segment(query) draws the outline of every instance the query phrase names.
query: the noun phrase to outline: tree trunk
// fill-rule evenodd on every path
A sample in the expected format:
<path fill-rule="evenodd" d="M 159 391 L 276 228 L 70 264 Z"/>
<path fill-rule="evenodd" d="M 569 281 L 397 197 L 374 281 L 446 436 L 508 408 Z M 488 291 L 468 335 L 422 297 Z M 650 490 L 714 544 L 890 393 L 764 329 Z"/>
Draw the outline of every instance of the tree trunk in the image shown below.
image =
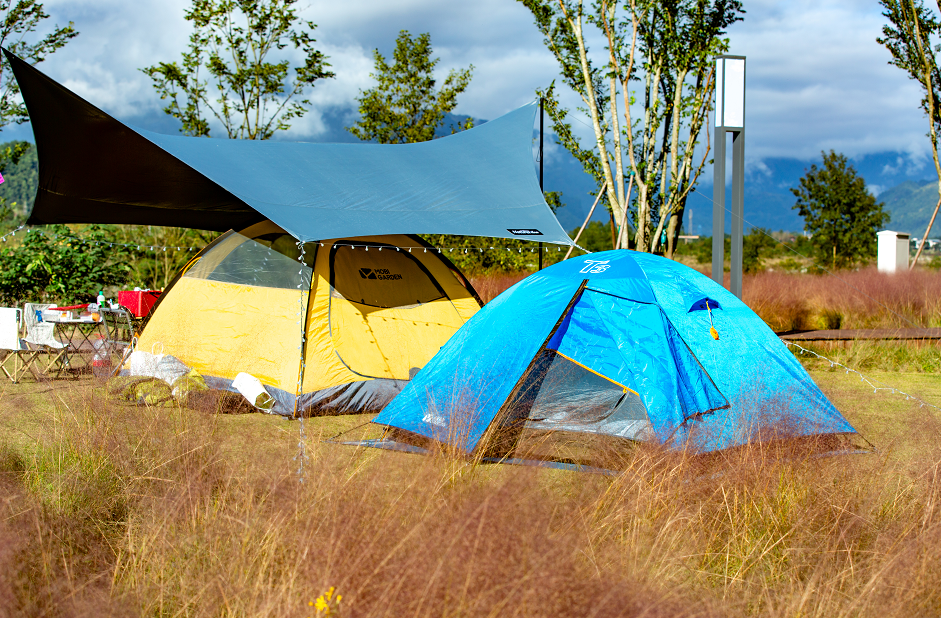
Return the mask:
<path fill-rule="evenodd" d="M 616 229 L 616 225 L 614 217 L 614 214 L 609 211 L 611 232 L 612 248 L 613 250 L 617 246 L 616 242 L 617 236 Z"/>
<path fill-rule="evenodd" d="M 667 228 L 667 245 L 665 255 L 668 259 L 673 259 L 679 232 L 680 223 L 678 222 L 682 221 L 683 211 L 682 209 L 677 213 L 671 215 Z"/>

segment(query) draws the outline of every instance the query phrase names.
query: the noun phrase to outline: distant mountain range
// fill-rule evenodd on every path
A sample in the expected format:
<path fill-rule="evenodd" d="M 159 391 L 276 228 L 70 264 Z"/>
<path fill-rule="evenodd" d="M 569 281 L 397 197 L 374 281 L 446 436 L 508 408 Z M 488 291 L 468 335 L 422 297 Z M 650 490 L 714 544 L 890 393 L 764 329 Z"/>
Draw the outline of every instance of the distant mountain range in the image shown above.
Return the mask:
<path fill-rule="evenodd" d="M 891 213 L 891 219 L 887 227 L 895 231 L 906 232 L 921 239 L 939 198 L 937 180 L 912 181 L 908 180 L 880 194 L 877 198 L 885 204 L 885 208 Z M 930 238 L 941 237 L 941 219 L 935 219 Z"/>
<path fill-rule="evenodd" d="M 850 163 L 891 216 L 888 228 L 920 237 L 924 232 L 938 199 L 937 180 L 924 179 L 934 170 L 923 163 L 912 162 L 905 154 L 885 152 L 852 159 Z M 799 187 L 799 180 L 813 164 L 821 165 L 821 159 L 806 161 L 790 158 L 770 158 L 746 164 L 745 193 L 745 213 L 746 229 L 753 227 L 796 232 L 803 230 L 803 221 L 793 207 L 797 199 L 789 189 Z M 559 218 L 567 230 L 580 224 L 592 203 L 589 196 L 578 198 L 579 191 L 587 193 L 592 186 L 591 182 L 584 183 L 585 176 L 572 158 L 547 170 L 546 189 L 553 189 L 554 183 L 563 188 L 563 201 L 570 204 L 559 213 Z M 712 200 L 712 172 L 708 168 L 688 200 L 684 227 L 687 233 L 711 236 Z M 930 236 L 941 237 L 941 216 Z M 731 206 L 731 191 L 729 186 L 726 191 L 727 208 Z M 593 219 L 607 220 L 607 212 L 597 215 Z M 730 218 L 726 213 L 726 232 L 730 231 Z"/>

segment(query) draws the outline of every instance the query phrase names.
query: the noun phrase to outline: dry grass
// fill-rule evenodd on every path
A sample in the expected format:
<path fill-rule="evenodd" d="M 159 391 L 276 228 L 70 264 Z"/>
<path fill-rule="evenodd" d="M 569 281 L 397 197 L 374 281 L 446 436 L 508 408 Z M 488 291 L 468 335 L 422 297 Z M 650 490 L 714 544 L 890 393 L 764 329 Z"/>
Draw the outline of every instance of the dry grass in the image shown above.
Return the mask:
<path fill-rule="evenodd" d="M 736 451 L 711 464 L 650 448 L 636 449 L 625 472 L 613 477 L 509 466 L 477 466 L 447 456 L 424 457 L 321 443 L 320 438 L 363 422 L 358 417 L 306 420 L 308 459 L 302 483 L 296 471 L 298 424 L 260 415 L 212 415 L 185 409 L 124 407 L 105 400 L 93 385 L 25 385 L 7 389 L 0 400 L 0 615 L 313 615 L 308 603 L 332 586 L 343 596 L 340 616 L 632 616 L 903 616 L 936 614 L 941 608 L 941 422 L 903 399 L 885 397 L 877 403 L 858 386 L 832 380 L 827 393 L 882 447 L 878 455 L 814 459 L 786 448 Z"/>
<path fill-rule="evenodd" d="M 807 275 L 765 272 L 745 277 L 743 284 L 744 301 L 776 331 L 824 328 L 900 328 L 941 326 L 941 276 L 937 272 L 922 270 L 892 274 L 880 273 L 872 268 L 854 272 L 842 272 L 837 275 Z"/>
<path fill-rule="evenodd" d="M 820 359 L 811 354 L 803 353 L 792 345 L 791 349 L 806 367 L 821 370 L 831 369 L 830 360 L 859 371 L 869 372 L 873 370 L 936 374 L 941 371 L 941 342 L 934 340 L 909 340 L 897 341 L 862 340 L 858 341 L 842 341 L 796 342 L 804 349 L 825 357 Z M 832 370 L 842 371 L 837 365 Z"/>

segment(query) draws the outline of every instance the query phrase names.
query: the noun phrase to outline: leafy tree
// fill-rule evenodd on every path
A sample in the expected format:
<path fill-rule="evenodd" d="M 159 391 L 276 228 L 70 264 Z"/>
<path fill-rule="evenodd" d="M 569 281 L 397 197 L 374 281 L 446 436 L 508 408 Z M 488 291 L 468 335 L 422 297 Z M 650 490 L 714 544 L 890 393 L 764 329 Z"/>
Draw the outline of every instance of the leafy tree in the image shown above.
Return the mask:
<path fill-rule="evenodd" d="M 378 82 L 376 87 L 360 93 L 358 99 L 361 119 L 347 130 L 361 140 L 374 140 L 381 144 L 416 143 L 433 139 L 436 129 L 442 124 L 446 114 L 456 108 L 458 95 L 464 92 L 471 81 L 473 65 L 466 69 L 452 69 L 440 88 L 436 90 L 436 82 L 433 72 L 440 59 L 432 57 L 432 47 L 429 33 L 423 33 L 412 38 L 407 30 L 402 30 L 397 38 L 391 66 L 378 50 L 374 50 L 375 71 L 369 75 Z M 473 125 L 473 119 L 469 118 L 458 129 L 470 129 Z"/>
<path fill-rule="evenodd" d="M 553 53 L 561 69 L 562 82 L 582 98 L 581 110 L 591 118 L 595 143 L 585 147 L 575 136 L 568 120 L 569 111 L 559 105 L 554 85 L 541 93 L 558 139 L 583 165 L 585 171 L 594 176 L 599 186 L 604 182 L 608 209 L 619 224 L 630 210 L 636 230 L 635 248 L 640 251 L 660 251 L 661 238 L 667 238 L 666 255 L 671 256 L 683 217 L 686 200 L 708 158 L 709 147 L 702 149 L 702 160 L 693 157 L 710 110 L 714 88 L 714 57 L 728 49 L 728 40 L 721 37 L 729 25 L 741 19 L 742 7 L 740 0 L 628 0 L 620 5 L 616 0 L 598 0 L 586 8 L 582 0 L 519 0 L 530 10 L 549 50 Z M 603 61 L 591 56 L 587 41 L 601 39 L 606 46 Z M 628 246 L 626 225 L 621 231 L 620 246 Z M 634 116 L 631 106 L 640 103 L 643 113 Z"/>
<path fill-rule="evenodd" d="M 846 157 L 831 150 L 829 154 L 823 153 L 823 167 L 818 169 L 814 164 L 800 180 L 800 189 L 791 188 L 798 201 L 794 206 L 804 220 L 806 230 L 812 235 L 811 240 L 818 265 L 829 264 L 833 269 L 850 267 L 873 257 L 877 247 L 876 231 L 889 221 L 889 214 L 883 211 L 883 206 L 866 189 L 865 182 L 848 163 Z"/>
<path fill-rule="evenodd" d="M 122 251 L 110 245 L 115 242 L 114 230 L 94 224 L 79 232 L 74 232 L 62 224 L 45 227 L 43 232 L 24 232 L 8 238 L 7 246 L 0 249 L 0 302 L 9 305 L 25 301 L 38 302 L 51 301 L 63 304 L 92 301 L 99 290 L 124 284 L 129 270 Z"/>
<path fill-rule="evenodd" d="M 43 4 L 37 0 L 0 0 L 0 45 L 34 66 L 65 45 L 80 33 L 74 29 L 72 21 L 65 27 L 54 26 L 51 32 L 37 41 L 32 35 L 49 16 L 44 10 Z M 29 120 L 27 109 L 20 96 L 20 90 L 9 66 L 4 62 L 0 71 L 0 130 L 10 124 L 22 124 Z M 16 165 L 29 146 L 28 142 L 10 142 L 0 149 L 0 172 L 6 171 L 8 166 Z M 7 206 L 6 199 L 0 198 L 0 213 L 5 219 L 15 205 Z"/>
<path fill-rule="evenodd" d="M 877 38 L 877 42 L 885 46 L 893 57 L 889 63 L 907 72 L 911 78 L 919 83 L 924 94 L 921 104 L 929 123 L 929 137 L 938 180 L 939 199 L 911 267 L 915 265 L 923 249 L 941 205 L 941 163 L 938 151 L 939 130 L 941 130 L 941 75 L 936 54 L 941 48 L 938 43 L 941 32 L 941 22 L 934 13 L 919 0 L 879 0 L 884 9 L 883 14 L 891 24 L 883 27 L 883 37 Z M 941 3 L 937 3 L 938 9 L 941 10 Z"/>
<path fill-rule="evenodd" d="M 29 142 L 8 142 L 0 145 L 0 158 L 6 158 L 5 165 L 2 169 L 4 181 L 0 186 L 0 220 L 12 222 L 15 226 L 24 221 L 27 213 L 31 210 L 35 197 L 38 185 L 38 160 L 36 150 Z"/>
<path fill-rule="evenodd" d="M 27 41 L 43 21 L 50 17 L 44 10 L 43 4 L 37 0 L 0 0 L 0 45 L 27 62 L 34 65 L 43 61 L 46 57 L 62 47 L 80 33 L 73 28 L 73 21 L 64 27 L 54 26 L 52 32 L 40 39 L 33 42 Z M 9 66 L 4 63 L 0 77 L 2 84 L 0 91 L 0 129 L 10 124 L 21 124 L 29 120 L 25 105 L 19 96 L 20 90 Z"/>
<path fill-rule="evenodd" d="M 589 251 L 594 252 L 604 251 L 613 249 L 611 238 L 611 232 L 607 223 L 596 221 L 590 221 L 580 236 L 578 244 Z M 577 228 L 569 233 L 573 238 L 579 229 Z"/>
<path fill-rule="evenodd" d="M 764 228 L 754 227 L 743 237 L 743 271 L 746 273 L 754 273 L 763 270 L 764 260 L 773 254 L 778 244 L 771 235 L 770 230 Z"/>
<path fill-rule="evenodd" d="M 194 0 L 184 17 L 193 24 L 188 51 L 183 53 L 181 63 L 162 63 L 142 69 L 151 79 L 161 98 L 170 101 L 163 111 L 181 121 L 183 134 L 208 137 L 210 133 L 209 118 L 213 117 L 220 121 L 231 139 L 269 139 L 276 131 L 289 129 L 291 120 L 304 116 L 310 103 L 303 93 L 319 79 L 334 77 L 324 55 L 314 48 L 311 33 L 316 27 L 315 23 L 299 21 L 294 6 L 298 0 Z M 304 53 L 305 63 L 294 68 L 294 76 L 289 80 L 290 64 L 288 60 L 275 61 L 270 57 L 289 46 Z"/>
<path fill-rule="evenodd" d="M 128 287 L 138 286 L 143 288 L 156 289 L 163 289 L 196 253 L 186 248 L 202 248 L 217 237 L 219 233 L 200 230 L 159 226 L 119 225 L 114 234 L 115 243 L 131 245 L 122 249 L 126 253 L 129 267 L 127 282 Z"/>

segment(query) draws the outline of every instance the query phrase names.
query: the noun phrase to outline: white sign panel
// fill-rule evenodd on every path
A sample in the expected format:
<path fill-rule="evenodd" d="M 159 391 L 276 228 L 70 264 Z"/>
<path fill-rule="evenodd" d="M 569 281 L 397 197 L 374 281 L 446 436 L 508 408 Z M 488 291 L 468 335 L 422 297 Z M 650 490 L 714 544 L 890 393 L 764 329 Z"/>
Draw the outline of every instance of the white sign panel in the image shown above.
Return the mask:
<path fill-rule="evenodd" d="M 745 58 L 717 58 L 716 75 L 716 126 L 731 128 L 744 128 L 745 86 Z"/>

